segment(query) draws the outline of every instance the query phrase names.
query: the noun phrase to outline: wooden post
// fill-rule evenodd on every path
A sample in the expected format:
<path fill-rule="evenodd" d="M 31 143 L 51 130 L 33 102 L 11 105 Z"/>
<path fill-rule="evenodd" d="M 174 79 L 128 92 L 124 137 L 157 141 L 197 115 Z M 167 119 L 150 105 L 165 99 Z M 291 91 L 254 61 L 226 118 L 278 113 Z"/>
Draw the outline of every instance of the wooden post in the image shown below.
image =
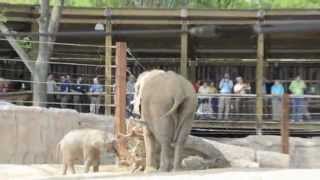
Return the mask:
<path fill-rule="evenodd" d="M 257 54 L 256 73 L 256 119 L 256 126 L 257 124 L 256 131 L 257 135 L 262 135 L 263 117 L 263 100 L 264 76 L 264 34 L 260 33 L 258 34 L 257 47 Z"/>
<path fill-rule="evenodd" d="M 181 26 L 182 30 L 183 31 L 185 32 L 180 35 L 181 40 L 180 45 L 180 74 L 186 78 L 188 78 L 188 32 L 187 34 L 188 27 L 187 23 L 185 19 L 187 15 L 187 13 L 185 9 L 184 8 L 181 12 L 181 17 L 183 18 Z"/>
<path fill-rule="evenodd" d="M 110 115 L 111 113 L 111 109 L 110 105 L 112 104 L 112 87 L 109 85 L 112 85 L 112 51 L 113 49 L 111 48 L 112 44 L 112 36 L 106 36 L 105 39 L 105 80 L 105 113 L 106 115 Z M 112 27 L 111 20 L 109 19 L 107 19 L 106 24 L 106 32 L 110 32 L 112 31 Z"/>
<path fill-rule="evenodd" d="M 195 82 L 196 80 L 196 72 L 197 60 L 196 59 L 192 61 L 191 61 L 190 65 L 190 69 L 188 75 L 189 73 L 189 75 L 188 79 L 192 82 Z"/>
<path fill-rule="evenodd" d="M 122 42 L 117 42 L 116 45 L 116 77 L 115 75 L 116 81 L 116 86 L 115 103 L 116 107 L 115 112 L 115 131 L 117 138 L 121 134 L 126 134 L 126 124 L 125 120 L 126 116 L 126 84 L 127 56 L 126 51 L 127 53 L 127 47 L 126 43 Z M 123 143 L 119 143 L 119 149 L 120 155 L 127 152 L 126 147 L 126 146 L 123 141 Z"/>
<path fill-rule="evenodd" d="M 281 125 L 281 130 L 282 148 L 282 153 L 289 154 L 289 96 L 288 94 L 284 94 L 282 100 L 282 108 Z"/>

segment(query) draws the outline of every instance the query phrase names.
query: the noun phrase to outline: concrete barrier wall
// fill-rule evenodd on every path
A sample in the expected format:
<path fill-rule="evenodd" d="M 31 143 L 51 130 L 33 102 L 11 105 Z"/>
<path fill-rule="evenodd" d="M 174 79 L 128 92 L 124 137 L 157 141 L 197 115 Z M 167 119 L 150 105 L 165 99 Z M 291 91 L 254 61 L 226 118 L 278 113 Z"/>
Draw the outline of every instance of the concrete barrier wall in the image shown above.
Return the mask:
<path fill-rule="evenodd" d="M 9 106 L 0 108 L 0 163 L 15 163 L 20 164 L 43 163 L 54 163 L 58 162 L 56 156 L 56 145 L 63 136 L 72 129 L 87 128 L 96 128 L 109 131 L 113 131 L 113 118 L 89 114 L 81 114 L 73 110 L 50 109 L 35 107 Z"/>

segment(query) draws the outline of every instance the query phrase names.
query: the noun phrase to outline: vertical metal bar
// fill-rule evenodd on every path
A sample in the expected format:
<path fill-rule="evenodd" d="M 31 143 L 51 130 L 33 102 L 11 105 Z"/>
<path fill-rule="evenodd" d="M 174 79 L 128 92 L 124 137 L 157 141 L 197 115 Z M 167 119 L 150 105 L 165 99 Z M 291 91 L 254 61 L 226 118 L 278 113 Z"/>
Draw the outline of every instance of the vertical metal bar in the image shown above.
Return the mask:
<path fill-rule="evenodd" d="M 257 47 L 257 54 L 256 73 L 256 95 L 257 93 L 256 100 L 256 126 L 257 124 L 256 131 L 257 135 L 262 135 L 263 117 L 263 95 L 264 81 L 263 83 L 264 75 L 264 34 L 260 33 L 258 34 Z"/>
<path fill-rule="evenodd" d="M 282 108 L 281 125 L 281 131 L 282 149 L 282 153 L 289 154 L 289 96 L 288 94 L 284 94 L 283 96 L 282 103 Z"/>

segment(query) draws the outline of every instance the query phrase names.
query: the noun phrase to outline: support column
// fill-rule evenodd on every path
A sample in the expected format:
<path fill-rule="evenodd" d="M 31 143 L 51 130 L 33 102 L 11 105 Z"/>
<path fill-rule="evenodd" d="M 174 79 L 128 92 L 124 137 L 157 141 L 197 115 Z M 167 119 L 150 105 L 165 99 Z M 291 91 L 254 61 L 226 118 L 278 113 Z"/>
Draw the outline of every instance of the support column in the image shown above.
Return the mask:
<path fill-rule="evenodd" d="M 116 74 L 115 79 L 116 77 L 116 95 L 115 100 L 117 101 L 115 102 L 116 108 L 115 114 L 116 124 L 116 130 L 117 134 L 122 133 L 122 134 L 126 134 L 126 127 L 125 123 L 126 113 L 126 85 L 127 55 L 126 57 L 127 44 L 123 42 L 117 42 L 116 45 Z"/>
<path fill-rule="evenodd" d="M 257 124 L 256 131 L 257 135 L 262 135 L 263 121 L 263 102 L 264 90 L 263 92 L 264 84 L 264 61 L 265 57 L 264 50 L 264 34 L 260 33 L 258 34 L 257 47 L 257 52 L 256 71 L 256 117 L 256 126 Z"/>
<path fill-rule="evenodd" d="M 116 107 L 115 114 L 115 131 L 117 138 L 119 138 L 121 133 L 122 134 L 126 134 L 126 121 L 125 123 L 126 115 L 126 83 L 127 61 L 127 44 L 123 42 L 117 42 L 116 45 L 116 76 L 115 74 L 116 82 L 116 86 L 115 103 Z M 126 153 L 127 153 L 126 143 L 124 142 L 119 142 L 118 147 L 119 145 L 119 151 L 120 155 L 120 159 L 124 158 Z"/>
<path fill-rule="evenodd" d="M 284 94 L 282 98 L 282 108 L 281 125 L 281 135 L 282 149 L 282 153 L 289 154 L 289 96 L 288 94 Z"/>
<path fill-rule="evenodd" d="M 110 115 L 111 113 L 111 106 L 110 106 L 112 103 L 112 87 L 109 85 L 112 85 L 112 51 L 113 49 L 111 48 L 112 44 L 112 37 L 111 35 L 105 37 L 105 86 L 105 113 L 106 115 Z M 106 31 L 107 33 L 112 31 L 112 27 L 111 18 L 107 18 L 106 25 Z"/>
<path fill-rule="evenodd" d="M 188 78 L 191 82 L 195 82 L 196 80 L 196 74 L 197 60 L 195 59 L 196 60 L 192 60 L 189 67 L 190 68 L 189 70 L 189 74 L 188 72 L 189 76 Z"/>
<path fill-rule="evenodd" d="M 180 36 L 180 70 L 180 74 L 186 78 L 188 78 L 188 32 L 187 34 L 188 27 L 187 23 L 185 19 L 187 16 L 187 11 L 186 9 L 182 9 L 181 12 L 182 22 L 181 27 L 183 32 Z"/>

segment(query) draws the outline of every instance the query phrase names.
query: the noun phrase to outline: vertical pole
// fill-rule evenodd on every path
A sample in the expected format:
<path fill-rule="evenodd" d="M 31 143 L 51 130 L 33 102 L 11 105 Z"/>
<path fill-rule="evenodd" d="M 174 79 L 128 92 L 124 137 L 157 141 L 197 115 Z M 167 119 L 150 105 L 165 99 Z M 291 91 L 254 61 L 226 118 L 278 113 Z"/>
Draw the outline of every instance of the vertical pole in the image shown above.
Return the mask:
<path fill-rule="evenodd" d="M 191 82 L 195 82 L 196 80 L 196 72 L 197 60 L 196 59 L 192 61 L 189 62 L 191 62 L 190 65 L 190 69 L 188 73 L 189 75 L 189 77 L 188 77 Z"/>
<path fill-rule="evenodd" d="M 126 134 L 125 114 L 126 112 L 126 81 L 127 59 L 127 47 L 126 43 L 122 42 L 117 42 L 116 45 L 116 77 L 115 75 L 116 81 L 116 92 L 115 103 L 116 107 L 115 112 L 115 131 L 117 138 L 121 134 Z M 126 152 L 126 147 L 124 143 L 120 143 L 119 146 L 119 151 L 121 155 L 122 153 L 120 152 Z"/>
<path fill-rule="evenodd" d="M 281 125 L 281 130 L 282 148 L 282 153 L 289 154 L 289 96 L 288 94 L 284 94 L 282 100 L 282 108 Z"/>
<path fill-rule="evenodd" d="M 39 47 L 39 44 L 37 43 L 32 43 L 32 47 L 29 53 L 30 57 L 32 61 L 36 61 Z M 39 27 L 38 23 L 34 22 L 31 25 L 31 32 L 39 32 Z M 30 39 L 33 41 L 39 41 L 39 37 L 38 36 L 34 36 Z M 34 80 L 34 78 L 32 73 L 30 73 L 30 78 L 33 82 Z M 31 83 L 27 85 L 30 85 L 31 90 L 33 90 L 34 87 L 33 83 Z M 49 67 L 50 69 L 50 64 Z M 32 95 L 33 96 L 33 92 Z M 33 97 L 31 98 L 33 99 Z"/>
<path fill-rule="evenodd" d="M 182 9 L 181 12 L 181 17 L 183 18 L 181 26 L 183 32 L 180 36 L 180 49 L 180 74 L 186 78 L 188 78 L 188 32 L 187 34 L 188 27 L 187 23 L 185 19 L 187 16 L 187 11 L 186 9 Z"/>
<path fill-rule="evenodd" d="M 262 135 L 263 117 L 263 92 L 264 84 L 263 83 L 264 75 L 264 34 L 260 33 L 258 34 L 257 47 L 257 54 L 256 73 L 256 119 L 256 131 L 257 135 Z"/>
<path fill-rule="evenodd" d="M 105 37 L 105 78 L 105 113 L 106 115 L 110 115 L 111 113 L 111 109 L 110 105 L 112 104 L 112 87 L 109 85 L 112 85 L 112 47 L 111 49 L 112 43 L 112 37 L 111 35 Z M 107 19 L 106 24 L 106 31 L 107 33 L 112 31 L 112 26 L 111 19 Z"/>

